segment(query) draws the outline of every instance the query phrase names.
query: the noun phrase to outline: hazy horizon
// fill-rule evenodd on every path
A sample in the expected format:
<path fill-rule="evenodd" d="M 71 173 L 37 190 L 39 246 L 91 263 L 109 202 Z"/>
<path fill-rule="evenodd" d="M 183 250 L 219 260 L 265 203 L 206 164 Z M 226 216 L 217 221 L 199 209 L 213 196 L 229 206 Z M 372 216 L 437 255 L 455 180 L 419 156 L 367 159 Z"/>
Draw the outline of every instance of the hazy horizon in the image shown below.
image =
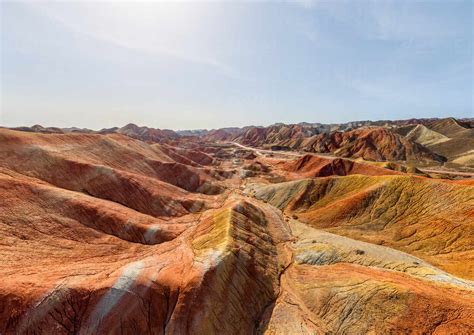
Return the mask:
<path fill-rule="evenodd" d="M 34 125 L 98 129 L 134 123 L 138 125 L 172 130 L 209 129 L 280 123 L 343 123 L 351 121 L 446 117 L 473 117 L 473 3 L 469 1 L 440 2 L 376 1 L 319 1 L 195 3 L 72 2 L 1 2 L 1 84 L 0 125 L 9 127 Z"/>
<path fill-rule="evenodd" d="M 272 123 L 264 124 L 248 124 L 241 126 L 226 126 L 214 128 L 165 128 L 153 127 L 146 124 L 138 124 L 135 122 L 128 122 L 127 124 L 123 124 L 115 125 L 111 127 L 102 127 L 94 128 L 71 126 L 65 126 L 63 127 L 54 125 L 42 124 L 25 124 L 8 126 L 0 124 L 0 127 L 16 128 L 25 127 L 32 127 L 37 125 L 41 126 L 45 128 L 58 128 L 67 129 L 71 128 L 86 129 L 94 131 L 98 131 L 106 129 L 110 129 L 115 127 L 120 128 L 126 126 L 130 124 L 134 124 L 139 127 L 143 127 L 154 128 L 163 130 L 182 131 L 193 131 L 206 130 L 208 131 L 220 129 L 236 128 L 255 127 L 268 127 L 274 125 L 280 124 L 284 124 L 288 125 L 305 123 L 312 124 L 341 124 L 359 122 L 370 121 L 374 122 L 393 121 L 401 121 L 413 119 L 409 118 L 407 119 L 375 119 L 371 120 L 367 119 L 351 120 L 340 122 L 331 123 L 333 122 L 304 121 L 287 123 L 277 121 Z M 446 117 L 421 118 L 412 118 L 414 119 L 446 119 L 453 118 L 457 120 L 470 119 L 474 119 L 474 117 L 462 117 L 444 116 Z"/>

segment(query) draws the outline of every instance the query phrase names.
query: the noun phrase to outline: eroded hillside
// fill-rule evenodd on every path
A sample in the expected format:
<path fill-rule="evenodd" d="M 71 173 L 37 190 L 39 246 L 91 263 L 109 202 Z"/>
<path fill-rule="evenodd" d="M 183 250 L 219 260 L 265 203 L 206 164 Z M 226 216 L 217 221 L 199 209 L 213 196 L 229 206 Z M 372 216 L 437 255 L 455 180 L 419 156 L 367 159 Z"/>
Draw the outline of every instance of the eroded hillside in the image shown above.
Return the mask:
<path fill-rule="evenodd" d="M 383 154 L 386 161 L 416 159 L 436 160 L 436 154 L 414 140 L 428 139 L 427 147 L 448 142 L 444 137 L 453 136 L 451 127 L 439 137 L 416 125 L 404 135 L 381 132 L 382 142 L 371 131 L 344 136 L 336 153 L 351 152 L 350 157 L 323 156 L 248 148 L 231 143 L 235 138 L 208 141 L 189 137 L 181 140 L 174 135 L 168 143 L 144 142 L 125 132 L 112 131 L 102 134 L 78 132 L 29 132 L 0 129 L 0 275 L 0 334 L 401 334 L 469 334 L 474 327 L 474 185 L 471 178 L 440 179 L 398 162 L 375 163 L 367 160 Z M 276 127 L 271 132 L 274 140 L 295 139 L 286 146 L 298 145 L 317 135 L 298 127 L 290 128 L 282 135 Z M 130 127 L 130 131 L 159 136 L 167 134 Z M 269 135 L 248 129 L 255 140 Z M 389 151 L 394 142 L 396 153 Z M 369 140 L 371 150 L 364 149 Z"/>

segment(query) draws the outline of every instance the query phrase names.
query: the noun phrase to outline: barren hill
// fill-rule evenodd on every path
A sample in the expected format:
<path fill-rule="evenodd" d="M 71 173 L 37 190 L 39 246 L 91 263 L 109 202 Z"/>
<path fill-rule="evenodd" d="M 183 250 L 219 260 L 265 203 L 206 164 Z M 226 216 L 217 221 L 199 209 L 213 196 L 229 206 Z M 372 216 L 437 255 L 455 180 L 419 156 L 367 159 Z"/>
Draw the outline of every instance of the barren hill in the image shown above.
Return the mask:
<path fill-rule="evenodd" d="M 442 163 L 445 158 L 432 152 L 427 148 L 422 145 L 405 138 L 390 130 L 385 128 L 368 128 L 366 129 L 359 129 L 347 132 L 336 132 L 329 134 L 322 134 L 315 137 L 309 144 L 309 150 L 315 152 L 332 152 L 338 156 L 344 157 L 361 158 L 374 161 L 397 161 Z"/>
<path fill-rule="evenodd" d="M 471 247 L 474 242 L 474 235 L 469 228 L 474 221 L 474 195 L 472 187 L 442 182 L 421 177 L 400 176 L 355 176 L 319 178 L 315 179 L 305 179 L 274 185 L 264 186 L 256 190 L 256 197 L 264 200 L 286 211 L 291 215 L 296 214 L 298 219 L 316 228 L 377 244 L 386 245 L 411 253 L 455 274 L 474 279 L 473 267 L 465 265 L 474 262 L 474 252 Z"/>
<path fill-rule="evenodd" d="M 118 133 L 53 132 L 0 129 L 0 283 L 0 334 L 199 334 L 430 333 L 467 333 L 474 328 L 474 249 L 474 185 L 470 180 L 429 179 L 411 172 L 419 172 L 391 162 L 379 163 L 353 159 L 428 160 L 437 158 L 427 149 L 383 128 L 366 128 L 352 131 L 327 133 L 335 145 L 333 152 L 351 157 L 329 157 L 293 152 L 250 149 L 236 144 L 193 136 L 179 137 L 162 143 Z M 246 137 L 265 142 L 268 135 L 279 144 L 299 146 L 318 135 L 306 133 L 307 129 L 277 125 L 263 134 L 249 128 Z M 230 130 L 224 136 L 236 136 Z"/>
<path fill-rule="evenodd" d="M 446 138 L 440 141 L 435 141 L 430 143 L 426 143 L 427 147 L 432 151 L 444 156 L 448 158 L 448 162 L 454 164 L 459 167 L 465 167 L 474 168 L 474 129 L 452 118 L 437 120 L 427 125 L 427 128 L 432 132 L 443 135 Z"/>
<path fill-rule="evenodd" d="M 418 125 L 410 131 L 406 136 L 406 138 L 413 141 L 421 144 L 426 146 L 433 145 L 444 142 L 449 141 L 450 138 L 442 134 L 430 129 L 423 125 Z"/>
<path fill-rule="evenodd" d="M 291 173 L 295 174 L 298 178 L 309 177 L 324 177 L 336 175 L 344 176 L 354 174 L 383 175 L 400 174 L 398 172 L 384 168 L 340 158 L 329 158 L 307 154 L 296 160 L 286 163 L 284 169 Z"/>

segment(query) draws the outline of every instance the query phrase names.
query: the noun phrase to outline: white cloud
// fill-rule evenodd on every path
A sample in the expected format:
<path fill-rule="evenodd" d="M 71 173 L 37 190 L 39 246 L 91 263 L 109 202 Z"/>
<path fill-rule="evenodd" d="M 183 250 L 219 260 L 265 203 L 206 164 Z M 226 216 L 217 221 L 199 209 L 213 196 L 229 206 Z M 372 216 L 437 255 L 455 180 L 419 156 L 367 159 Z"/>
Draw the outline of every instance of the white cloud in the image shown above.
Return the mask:
<path fill-rule="evenodd" d="M 188 8 L 183 4 L 179 15 L 162 5 L 150 3 L 123 3 L 107 2 L 94 4 L 94 3 L 75 3 L 65 6 L 59 4 L 29 3 L 30 7 L 52 20 L 59 23 L 71 31 L 118 47 L 132 50 L 154 56 L 163 56 L 210 67 L 219 73 L 233 79 L 243 79 L 241 73 L 229 65 L 219 60 L 211 54 L 212 46 L 207 43 L 197 44 L 194 40 L 201 37 L 199 31 L 192 31 L 198 23 L 186 22 L 196 20 L 196 17 L 192 14 L 193 8 Z"/>

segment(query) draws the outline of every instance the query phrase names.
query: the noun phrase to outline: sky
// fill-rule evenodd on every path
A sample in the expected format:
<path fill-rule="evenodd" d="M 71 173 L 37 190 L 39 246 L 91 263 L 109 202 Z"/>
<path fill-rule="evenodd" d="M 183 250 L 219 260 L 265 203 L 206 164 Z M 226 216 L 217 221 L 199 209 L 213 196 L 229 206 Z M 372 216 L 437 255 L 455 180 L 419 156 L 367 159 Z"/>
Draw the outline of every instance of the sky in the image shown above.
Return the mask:
<path fill-rule="evenodd" d="M 35 125 L 99 129 L 133 123 L 159 128 L 191 129 L 306 122 L 336 123 L 357 120 L 404 119 L 416 117 L 474 117 L 473 1 L 387 1 L 343 0 L 325 1 L 297 0 L 293 1 L 157 2 L 80 1 L 74 2 L 0 1 L 0 37 L 0 126 Z"/>

